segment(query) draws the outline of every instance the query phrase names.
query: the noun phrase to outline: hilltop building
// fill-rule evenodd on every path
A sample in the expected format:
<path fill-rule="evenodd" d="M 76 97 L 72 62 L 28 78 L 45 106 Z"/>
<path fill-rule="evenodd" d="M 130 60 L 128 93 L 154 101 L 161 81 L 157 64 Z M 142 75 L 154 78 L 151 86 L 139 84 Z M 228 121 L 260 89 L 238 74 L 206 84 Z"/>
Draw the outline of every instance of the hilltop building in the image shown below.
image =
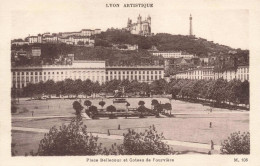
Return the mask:
<path fill-rule="evenodd" d="M 142 17 L 139 15 L 137 19 L 137 22 L 135 23 L 133 23 L 131 19 L 128 18 L 127 26 L 128 27 L 124 28 L 132 34 L 135 34 L 144 36 L 148 36 L 152 34 L 151 31 L 151 18 L 148 14 L 148 17 L 143 20 L 142 21 Z"/>
<path fill-rule="evenodd" d="M 152 52 L 152 55 L 157 56 L 162 56 L 164 58 L 181 58 L 190 59 L 196 57 L 192 54 L 189 54 L 181 52 L 167 51 L 155 51 L 157 52 Z"/>
<path fill-rule="evenodd" d="M 36 35 L 38 36 L 30 36 L 30 35 L 23 40 L 21 39 L 17 40 L 13 40 L 12 39 L 11 44 L 17 45 L 21 45 L 37 43 L 64 43 L 73 45 L 77 45 L 94 46 L 94 42 L 95 43 L 93 38 L 90 38 L 93 36 L 101 33 L 101 29 L 93 29 L 95 30 L 87 29 L 82 29 L 81 31 L 77 32 L 66 32 L 52 33 L 52 34 L 48 32 L 41 34 Z"/>

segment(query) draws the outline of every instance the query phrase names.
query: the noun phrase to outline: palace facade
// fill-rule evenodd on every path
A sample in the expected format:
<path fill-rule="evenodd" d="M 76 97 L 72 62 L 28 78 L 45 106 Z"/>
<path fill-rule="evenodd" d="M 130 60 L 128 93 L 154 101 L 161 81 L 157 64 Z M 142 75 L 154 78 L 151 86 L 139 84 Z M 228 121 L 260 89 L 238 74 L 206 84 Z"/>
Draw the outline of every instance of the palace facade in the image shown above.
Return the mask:
<path fill-rule="evenodd" d="M 150 83 L 156 80 L 163 79 L 164 77 L 164 66 L 156 66 L 152 65 L 154 66 L 107 66 L 106 69 L 106 80 L 109 81 L 114 79 L 121 80 L 127 79 L 127 80 L 131 81 L 135 80 L 139 82 L 143 82 Z"/>
<path fill-rule="evenodd" d="M 122 80 L 126 79 L 131 81 L 136 80 L 140 82 L 145 82 L 150 83 L 154 81 L 159 79 L 164 78 L 164 67 L 162 66 L 106 66 L 104 61 L 73 61 L 71 65 L 50 65 L 34 66 L 12 67 L 11 71 L 12 73 L 12 88 L 21 88 L 26 87 L 30 83 L 34 83 L 32 84 L 38 83 L 42 81 L 44 82 L 48 80 L 52 80 L 56 82 L 59 81 L 63 81 L 66 79 L 70 79 L 74 80 L 78 79 L 85 80 L 89 79 L 93 82 L 98 82 L 101 84 L 107 81 L 115 79 Z"/>
<path fill-rule="evenodd" d="M 213 66 L 201 67 L 187 70 L 179 72 L 171 76 L 172 79 L 187 79 L 200 80 L 198 79 L 211 80 L 209 79 L 215 80 L 221 78 L 222 78 L 227 81 L 232 81 L 230 80 L 237 79 L 242 81 L 242 82 L 246 80 L 249 81 L 249 66 L 247 65 L 241 65 L 237 67 L 237 70 L 226 70 L 222 72 L 214 72 L 214 68 Z"/>
<path fill-rule="evenodd" d="M 88 79 L 94 82 L 98 82 L 101 84 L 105 82 L 105 61 L 75 61 L 70 65 L 51 65 L 20 67 L 14 67 L 11 69 L 12 75 L 12 87 L 18 88 L 22 88 L 26 86 L 30 83 L 34 83 L 32 84 L 38 83 L 42 81 L 44 82 L 48 80 L 52 80 L 56 82 L 58 81 L 62 81 L 66 79 L 72 79 L 74 80 L 79 79 L 84 80 Z"/>

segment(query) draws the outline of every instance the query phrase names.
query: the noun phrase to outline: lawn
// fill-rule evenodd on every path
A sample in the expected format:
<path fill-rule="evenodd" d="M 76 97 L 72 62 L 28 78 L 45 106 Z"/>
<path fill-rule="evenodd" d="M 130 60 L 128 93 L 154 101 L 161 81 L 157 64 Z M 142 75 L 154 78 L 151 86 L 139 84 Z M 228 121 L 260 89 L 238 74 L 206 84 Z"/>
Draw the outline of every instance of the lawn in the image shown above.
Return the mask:
<path fill-rule="evenodd" d="M 172 113 L 176 113 L 175 118 L 156 118 L 152 117 L 139 119 L 123 119 L 125 118 L 115 119 L 83 120 L 85 125 L 86 123 L 89 132 L 107 133 L 109 128 L 110 134 L 114 134 L 121 135 L 130 128 L 140 132 L 154 124 L 159 132 L 163 132 L 166 139 L 181 141 L 205 143 L 209 144 L 212 139 L 215 145 L 216 144 L 220 145 L 222 141 L 228 137 L 232 132 L 239 131 L 249 131 L 249 112 L 239 110 L 237 111 L 233 111 L 226 109 L 218 109 L 214 108 L 212 113 L 206 110 L 210 108 L 209 106 L 205 106 L 198 104 L 172 100 L 171 103 L 173 108 Z M 34 111 L 34 117 L 43 116 L 73 116 L 75 111 L 72 108 L 72 103 L 74 100 L 60 100 L 50 100 L 46 101 L 42 100 L 28 101 L 20 101 L 19 106 L 19 112 L 11 117 L 28 117 L 32 116 L 30 111 Z M 28 119 L 12 119 L 12 126 L 19 127 L 41 128 L 48 129 L 55 125 L 58 126 L 69 123 L 72 117 L 64 117 L 62 118 Z M 20 155 L 24 155 L 25 149 L 29 152 L 29 149 L 37 149 L 40 139 L 43 138 L 43 134 L 39 133 L 21 132 L 14 131 L 16 132 L 12 132 L 12 141 L 17 144 L 17 150 Z M 138 107 L 138 101 L 142 100 L 146 102 L 145 106 L 151 108 L 151 102 L 152 98 L 131 98 L 126 100 L 130 103 L 130 108 L 134 108 Z M 121 142 L 105 139 L 98 140 L 103 143 L 106 147 L 114 142 L 120 143 Z M 99 108 L 102 108 L 97 104 L 102 99 L 93 99 L 91 103 Z M 112 104 L 112 99 L 105 99 L 106 107 Z M 176 150 L 191 151 L 193 149 L 184 149 L 176 146 Z M 156 99 L 163 103 L 169 102 L 169 99 Z M 212 122 L 212 128 L 209 128 L 209 123 Z M 118 125 L 120 125 L 121 130 L 118 130 Z"/>

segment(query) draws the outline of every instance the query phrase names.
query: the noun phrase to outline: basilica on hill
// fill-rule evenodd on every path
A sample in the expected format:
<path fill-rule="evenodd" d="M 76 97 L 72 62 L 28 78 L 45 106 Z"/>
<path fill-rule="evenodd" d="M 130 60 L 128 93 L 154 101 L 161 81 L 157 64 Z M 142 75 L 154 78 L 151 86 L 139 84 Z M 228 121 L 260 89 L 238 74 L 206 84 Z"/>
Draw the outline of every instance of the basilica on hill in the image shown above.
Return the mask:
<path fill-rule="evenodd" d="M 135 34 L 144 36 L 148 36 L 152 34 L 151 31 L 151 18 L 148 14 L 148 17 L 143 20 L 142 19 L 142 18 L 139 13 L 138 19 L 137 17 L 137 22 L 135 23 L 133 23 L 131 19 L 128 18 L 127 26 L 128 27 L 124 28 L 132 34 Z"/>

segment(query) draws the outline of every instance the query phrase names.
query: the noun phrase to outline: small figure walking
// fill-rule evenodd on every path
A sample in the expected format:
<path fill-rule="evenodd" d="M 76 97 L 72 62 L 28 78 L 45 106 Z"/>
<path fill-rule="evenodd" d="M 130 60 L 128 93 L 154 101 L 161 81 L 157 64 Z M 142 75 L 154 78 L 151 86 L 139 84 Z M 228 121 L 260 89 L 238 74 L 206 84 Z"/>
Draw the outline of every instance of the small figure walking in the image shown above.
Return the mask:
<path fill-rule="evenodd" d="M 212 128 L 212 122 L 210 122 L 209 127 Z"/>
<path fill-rule="evenodd" d="M 214 150 L 214 143 L 211 139 L 211 150 Z"/>
<path fill-rule="evenodd" d="M 211 151 L 210 152 L 209 150 L 208 155 L 211 155 Z"/>
<path fill-rule="evenodd" d="M 118 130 L 122 129 L 120 127 L 120 123 L 118 126 Z"/>
<path fill-rule="evenodd" d="M 32 118 L 34 115 L 34 111 L 32 111 Z"/>

